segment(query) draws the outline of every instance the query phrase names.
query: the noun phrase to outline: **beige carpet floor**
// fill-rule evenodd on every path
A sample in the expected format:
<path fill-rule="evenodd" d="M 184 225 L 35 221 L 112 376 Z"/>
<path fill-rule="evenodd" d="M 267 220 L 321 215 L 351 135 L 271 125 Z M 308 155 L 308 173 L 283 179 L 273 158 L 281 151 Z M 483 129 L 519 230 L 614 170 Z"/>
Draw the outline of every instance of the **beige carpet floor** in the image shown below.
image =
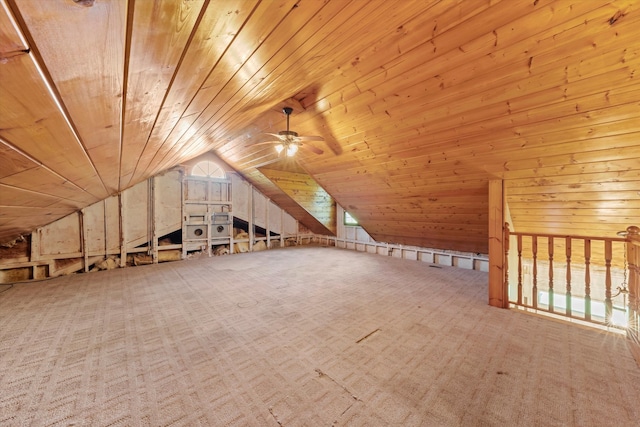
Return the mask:
<path fill-rule="evenodd" d="M 30 284 L 20 284 L 0 294 L 0 426 L 570 426 L 638 426 L 640 421 L 640 372 L 622 336 L 487 306 L 487 274 L 335 248 L 300 247 L 83 274 Z"/>

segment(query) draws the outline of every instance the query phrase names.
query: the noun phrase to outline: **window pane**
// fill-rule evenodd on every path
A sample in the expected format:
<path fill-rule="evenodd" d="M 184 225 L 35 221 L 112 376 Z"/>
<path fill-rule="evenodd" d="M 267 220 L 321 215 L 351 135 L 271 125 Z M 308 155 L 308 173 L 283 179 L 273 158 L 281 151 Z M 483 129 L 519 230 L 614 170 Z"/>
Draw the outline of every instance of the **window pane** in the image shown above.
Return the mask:
<path fill-rule="evenodd" d="M 209 161 L 203 161 L 198 163 L 193 167 L 191 175 L 196 176 L 208 177 L 213 178 L 226 178 L 226 175 L 223 169 L 213 162 Z"/>
<path fill-rule="evenodd" d="M 358 225 L 358 221 L 348 213 L 345 210 L 344 215 L 344 224 L 347 225 Z"/>

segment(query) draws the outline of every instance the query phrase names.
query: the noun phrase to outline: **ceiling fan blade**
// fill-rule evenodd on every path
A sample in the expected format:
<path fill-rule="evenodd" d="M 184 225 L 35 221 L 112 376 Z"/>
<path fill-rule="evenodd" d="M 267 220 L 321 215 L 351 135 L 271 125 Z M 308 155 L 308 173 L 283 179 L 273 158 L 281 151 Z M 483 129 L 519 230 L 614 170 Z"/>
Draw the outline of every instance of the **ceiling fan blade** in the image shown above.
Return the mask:
<path fill-rule="evenodd" d="M 277 157 L 275 158 L 250 167 L 253 168 L 258 169 L 258 168 L 269 165 L 273 163 L 275 163 L 281 160 L 281 158 Z"/>
<path fill-rule="evenodd" d="M 246 143 L 245 147 L 253 147 L 262 145 L 275 144 L 282 144 L 282 141 L 275 141 L 271 140 L 269 141 L 265 141 L 247 144 Z"/>
<path fill-rule="evenodd" d="M 262 135 L 274 137 L 280 140 L 284 140 L 286 138 L 282 135 L 270 133 L 263 133 Z"/>
<path fill-rule="evenodd" d="M 320 136 L 299 136 L 298 135 L 297 140 L 302 141 L 322 141 L 326 140 L 322 137 Z"/>
<path fill-rule="evenodd" d="M 324 153 L 323 150 L 320 149 L 314 146 L 309 145 L 301 143 L 299 144 L 301 148 L 314 153 L 320 155 Z"/>
<path fill-rule="evenodd" d="M 270 133 L 262 133 L 251 139 L 255 142 L 250 145 L 252 145 L 266 143 L 281 143 L 285 141 L 285 138 L 281 135 Z"/>

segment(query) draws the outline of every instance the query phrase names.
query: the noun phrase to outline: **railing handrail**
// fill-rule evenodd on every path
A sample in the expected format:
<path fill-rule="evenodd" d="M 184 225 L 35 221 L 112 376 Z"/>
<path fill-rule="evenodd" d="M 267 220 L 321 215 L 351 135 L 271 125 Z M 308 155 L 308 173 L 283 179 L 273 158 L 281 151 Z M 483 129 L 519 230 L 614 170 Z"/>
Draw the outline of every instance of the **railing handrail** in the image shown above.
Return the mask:
<path fill-rule="evenodd" d="M 628 240 L 626 238 L 617 236 L 615 237 L 589 236 L 572 235 L 554 234 L 543 233 L 521 232 L 509 231 L 509 235 L 520 236 L 530 236 L 559 238 L 564 239 L 568 238 L 580 240 L 600 240 L 604 241 L 606 240 L 614 242 L 625 242 Z"/>

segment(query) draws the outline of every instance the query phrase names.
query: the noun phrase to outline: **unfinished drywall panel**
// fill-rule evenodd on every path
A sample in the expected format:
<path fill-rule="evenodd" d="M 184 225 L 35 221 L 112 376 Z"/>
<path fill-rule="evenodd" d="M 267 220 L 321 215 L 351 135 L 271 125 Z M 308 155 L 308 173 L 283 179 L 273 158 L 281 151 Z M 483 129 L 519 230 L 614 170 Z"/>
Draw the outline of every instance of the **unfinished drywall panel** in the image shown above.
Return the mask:
<path fill-rule="evenodd" d="M 362 242 L 370 242 L 373 240 L 372 239 L 368 233 L 361 227 L 353 227 L 356 228 L 356 240 Z"/>
<path fill-rule="evenodd" d="M 403 249 L 402 254 L 402 258 L 404 259 L 416 261 L 418 260 L 418 254 L 417 250 L 413 249 Z"/>
<path fill-rule="evenodd" d="M 399 245 L 398 247 L 394 247 L 390 249 L 389 255 L 395 258 L 402 258 L 403 252 L 402 248 Z"/>
<path fill-rule="evenodd" d="M 345 227 L 344 230 L 344 238 L 347 240 L 356 240 L 356 227 Z"/>
<path fill-rule="evenodd" d="M 287 236 L 293 236 L 297 234 L 298 232 L 298 224 L 297 220 L 287 213 L 283 211 L 283 218 L 284 222 L 283 227 L 283 234 Z"/>
<path fill-rule="evenodd" d="M 82 270 L 101 269 L 103 264 L 124 267 L 129 263 L 148 263 L 179 259 L 187 250 L 205 250 L 210 254 L 212 246 L 233 245 L 234 240 L 231 235 L 231 222 L 236 215 L 250 225 L 251 239 L 245 238 L 250 251 L 295 244 L 301 233 L 306 233 L 295 219 L 237 175 L 230 174 L 231 181 L 196 177 L 184 177 L 183 171 L 176 169 L 149 179 L 119 194 L 105 199 L 33 232 L 30 241 L 30 246 L 25 244 L 24 256 L 13 259 L 0 266 L 0 283 L 15 269 L 18 276 L 33 279 L 73 273 Z M 200 225 L 207 232 L 201 243 L 196 238 L 179 243 L 158 245 L 157 238 L 181 229 L 184 240 L 183 220 L 185 225 Z M 255 235 L 253 226 L 263 228 L 279 237 Z M 183 200 L 183 193 L 189 195 L 193 200 Z"/>
<path fill-rule="evenodd" d="M 473 259 L 459 256 L 458 257 L 454 257 L 452 261 L 453 266 L 460 268 L 469 269 L 473 269 L 474 265 Z"/>
<path fill-rule="evenodd" d="M 228 180 L 222 180 L 212 179 L 209 183 L 209 195 L 208 199 L 212 201 L 222 201 L 226 202 L 231 201 L 230 197 L 232 192 Z"/>
<path fill-rule="evenodd" d="M 144 181 L 126 190 L 122 194 L 122 200 L 124 209 L 123 226 L 127 249 L 132 249 L 152 239 L 149 221 L 149 200 L 148 181 Z"/>
<path fill-rule="evenodd" d="M 192 202 L 203 201 L 203 202 L 208 200 L 207 182 L 203 179 L 198 179 L 195 177 L 187 180 L 184 188 L 185 194 L 185 199 Z"/>
<path fill-rule="evenodd" d="M 182 228 L 182 174 L 179 170 L 174 170 L 153 178 L 154 196 L 154 213 L 156 236 L 162 236 Z"/>
<path fill-rule="evenodd" d="M 441 265 L 450 266 L 452 266 L 452 255 L 451 255 L 447 253 L 435 253 L 434 256 L 434 263 Z"/>
<path fill-rule="evenodd" d="M 255 189 L 253 189 L 253 197 L 252 201 L 253 207 L 253 224 L 259 227 L 266 228 L 267 224 L 266 217 L 267 199 L 262 193 Z"/>
<path fill-rule="evenodd" d="M 282 232 L 282 210 L 270 200 L 268 204 L 269 231 L 274 233 L 281 234 Z"/>
<path fill-rule="evenodd" d="M 119 253 L 120 239 L 119 205 L 117 196 L 113 196 L 93 204 L 82 210 L 82 222 L 83 228 L 81 236 L 88 255 L 94 255 L 115 254 Z"/>
<path fill-rule="evenodd" d="M 99 203 L 103 203 L 105 215 L 105 226 L 106 246 L 108 254 L 116 254 L 120 252 L 120 215 L 119 196 L 112 196 Z"/>
<path fill-rule="evenodd" d="M 231 174 L 232 190 L 232 197 L 233 213 L 235 217 L 248 222 L 250 219 L 250 208 L 251 186 L 243 179 L 236 174 Z"/>
<path fill-rule="evenodd" d="M 185 205 L 183 214 L 186 222 L 194 223 L 195 222 L 206 224 L 207 220 L 208 205 L 206 197 L 206 183 L 199 179 L 186 179 L 184 182 Z"/>
<path fill-rule="evenodd" d="M 37 230 L 34 234 L 37 241 L 32 246 L 32 250 L 36 248 L 37 254 L 37 259 L 50 259 L 67 256 L 71 257 L 80 255 L 82 251 L 81 234 L 81 222 L 79 213 L 74 213 L 58 220 Z"/>
<path fill-rule="evenodd" d="M 489 264 L 488 260 L 480 259 L 474 259 L 473 262 L 473 269 L 476 270 L 484 272 L 489 272 Z"/>
<path fill-rule="evenodd" d="M 93 204 L 82 210 L 83 236 L 83 240 L 85 247 L 85 251 L 90 255 L 106 254 L 105 223 L 105 204 L 102 202 L 98 202 Z"/>

